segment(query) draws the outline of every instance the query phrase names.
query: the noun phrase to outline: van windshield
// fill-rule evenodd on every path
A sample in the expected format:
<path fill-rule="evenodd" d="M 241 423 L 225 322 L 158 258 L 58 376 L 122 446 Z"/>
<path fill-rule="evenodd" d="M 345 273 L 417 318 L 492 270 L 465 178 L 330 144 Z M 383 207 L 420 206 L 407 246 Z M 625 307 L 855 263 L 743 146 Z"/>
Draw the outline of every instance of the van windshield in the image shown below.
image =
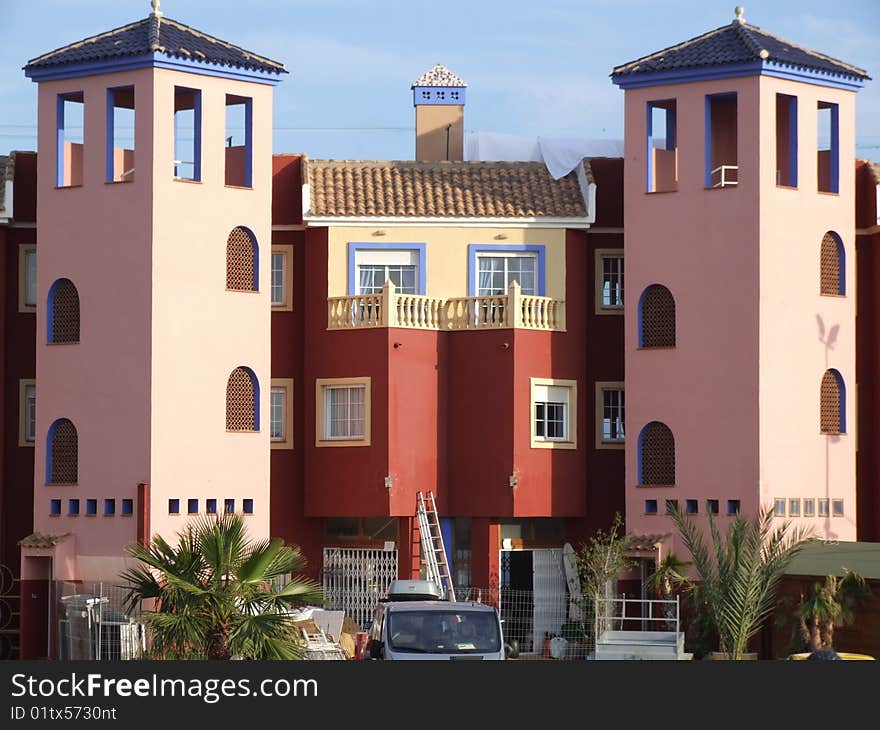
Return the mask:
<path fill-rule="evenodd" d="M 408 610 L 391 612 L 388 618 L 388 636 L 391 649 L 395 651 L 422 653 L 491 653 L 500 651 L 501 643 L 498 620 L 494 612 L 484 611 L 466 611 Z"/>

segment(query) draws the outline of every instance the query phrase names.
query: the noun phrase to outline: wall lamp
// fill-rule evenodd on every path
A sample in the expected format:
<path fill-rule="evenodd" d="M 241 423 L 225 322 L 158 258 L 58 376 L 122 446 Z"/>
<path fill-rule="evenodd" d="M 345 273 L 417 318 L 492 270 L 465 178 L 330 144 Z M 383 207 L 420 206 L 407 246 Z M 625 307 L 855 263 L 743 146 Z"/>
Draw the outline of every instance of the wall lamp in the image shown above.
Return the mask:
<path fill-rule="evenodd" d="M 518 485 L 518 478 L 515 474 L 511 474 L 509 477 L 509 485 L 510 487 L 514 487 Z"/>

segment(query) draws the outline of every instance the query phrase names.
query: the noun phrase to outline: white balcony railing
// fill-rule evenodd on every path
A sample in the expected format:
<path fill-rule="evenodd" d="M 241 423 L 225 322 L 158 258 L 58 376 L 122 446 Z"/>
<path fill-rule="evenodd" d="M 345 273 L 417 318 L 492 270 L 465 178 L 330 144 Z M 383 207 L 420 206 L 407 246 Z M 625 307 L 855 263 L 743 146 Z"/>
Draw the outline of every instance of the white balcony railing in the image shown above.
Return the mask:
<path fill-rule="evenodd" d="M 738 165 L 722 165 L 713 169 L 710 174 L 713 188 L 735 186 L 738 184 Z"/>
<path fill-rule="evenodd" d="M 442 298 L 397 293 L 394 283 L 387 282 L 380 294 L 356 295 L 328 298 L 328 329 L 332 330 L 380 327 L 394 327 L 420 329 L 451 330 L 518 328 L 555 331 L 565 331 L 565 302 L 551 298 L 522 294 L 518 282 L 512 282 L 506 295 L 476 297 Z"/>

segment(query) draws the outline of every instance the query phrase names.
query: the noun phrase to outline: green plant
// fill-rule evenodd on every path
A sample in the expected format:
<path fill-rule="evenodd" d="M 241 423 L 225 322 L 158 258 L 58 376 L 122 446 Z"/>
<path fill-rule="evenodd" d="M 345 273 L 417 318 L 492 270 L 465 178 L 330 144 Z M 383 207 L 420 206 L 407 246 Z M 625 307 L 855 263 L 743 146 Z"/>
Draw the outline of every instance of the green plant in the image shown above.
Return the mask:
<path fill-rule="evenodd" d="M 828 575 L 823 583 L 815 583 L 811 592 L 805 599 L 802 595 L 801 603 L 795 613 L 799 621 L 802 636 L 808 640 L 810 651 L 833 647 L 835 627 L 850 625 L 854 619 L 854 609 L 858 602 L 872 593 L 863 576 L 853 571 L 845 569 L 843 576 Z"/>
<path fill-rule="evenodd" d="M 749 639 L 755 635 L 772 610 L 778 585 L 792 559 L 799 553 L 811 533 L 803 527 L 795 527 L 787 521 L 775 527 L 773 510 L 763 510 L 752 518 L 737 514 L 730 523 L 726 534 L 722 536 L 712 514 L 708 514 L 709 544 L 705 538 L 703 528 L 678 508 L 672 508 L 672 518 L 693 559 L 694 566 L 701 578 L 701 589 L 706 609 L 718 634 L 720 649 L 732 659 L 741 659 L 746 652 Z"/>
<path fill-rule="evenodd" d="M 236 656 L 248 659 L 295 659 L 303 657 L 303 648 L 294 630 L 289 608 L 306 603 L 321 603 L 321 589 L 310 580 L 295 578 L 282 587 L 275 587 L 281 577 L 301 571 L 306 562 L 297 547 L 285 545 L 281 539 L 252 541 L 247 538 L 243 517 L 227 513 L 215 518 L 207 516 L 190 522 L 178 535 L 178 545 L 173 547 L 157 534 L 147 546 L 136 543 L 128 546 L 127 552 L 144 564 L 126 571 L 121 576 L 127 582 L 129 604 L 133 607 L 146 600 L 153 600 L 154 608 L 145 612 L 144 617 L 151 629 L 152 643 L 150 656 L 157 658 L 226 659 Z"/>

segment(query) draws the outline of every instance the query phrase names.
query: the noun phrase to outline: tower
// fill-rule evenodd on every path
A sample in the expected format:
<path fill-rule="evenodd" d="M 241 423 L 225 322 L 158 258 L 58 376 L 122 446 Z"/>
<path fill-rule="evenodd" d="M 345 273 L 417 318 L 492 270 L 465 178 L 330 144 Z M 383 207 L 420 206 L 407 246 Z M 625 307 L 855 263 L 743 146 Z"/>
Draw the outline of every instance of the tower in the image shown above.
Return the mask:
<path fill-rule="evenodd" d="M 269 535 L 269 435 L 261 420 L 267 420 L 270 377 L 270 243 L 272 90 L 285 72 L 284 66 L 164 17 L 155 0 L 149 17 L 34 58 L 24 72 L 39 85 L 38 222 L 41 240 L 37 282 L 37 376 L 38 402 L 34 508 L 36 537 L 22 544 L 23 597 L 28 579 L 115 580 L 124 563 L 125 545 L 158 532 L 172 541 L 189 516 L 234 511 L 245 515 L 251 538 Z"/>
<path fill-rule="evenodd" d="M 746 22 L 739 7 L 732 22 L 693 39 L 615 68 L 611 79 L 625 91 L 625 195 L 627 444 L 626 449 L 627 522 L 629 531 L 657 535 L 674 531 L 665 513 L 668 501 L 701 518 L 710 510 L 722 521 L 739 511 L 750 515 L 765 507 L 838 540 L 855 540 L 855 334 L 853 188 L 855 93 L 868 77 L 863 70 L 795 45 Z"/>
<path fill-rule="evenodd" d="M 465 91 L 467 84 L 459 77 L 438 63 L 412 84 L 413 102 L 416 112 L 416 161 L 426 162 L 463 160 L 463 113 L 465 102 Z"/>

